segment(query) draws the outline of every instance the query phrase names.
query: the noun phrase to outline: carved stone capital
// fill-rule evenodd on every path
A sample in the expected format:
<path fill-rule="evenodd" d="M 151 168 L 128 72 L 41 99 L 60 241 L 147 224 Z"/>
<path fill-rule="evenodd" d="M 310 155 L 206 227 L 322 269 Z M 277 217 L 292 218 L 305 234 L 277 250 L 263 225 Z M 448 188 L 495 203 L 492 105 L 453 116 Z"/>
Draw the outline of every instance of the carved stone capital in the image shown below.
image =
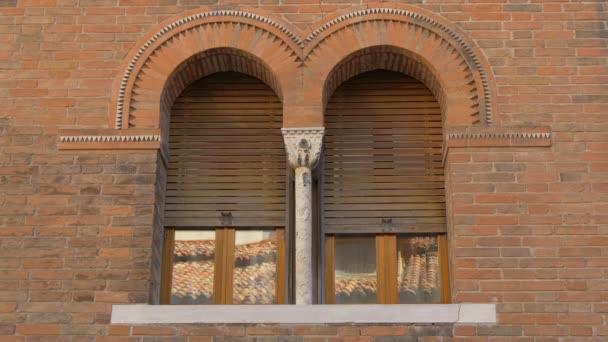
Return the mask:
<path fill-rule="evenodd" d="M 324 131 L 324 127 L 310 127 L 306 128 L 283 128 L 282 131 L 284 139 L 284 142 L 290 166 L 294 168 L 305 167 L 312 169 L 316 166 L 320 156 L 323 141 Z"/>

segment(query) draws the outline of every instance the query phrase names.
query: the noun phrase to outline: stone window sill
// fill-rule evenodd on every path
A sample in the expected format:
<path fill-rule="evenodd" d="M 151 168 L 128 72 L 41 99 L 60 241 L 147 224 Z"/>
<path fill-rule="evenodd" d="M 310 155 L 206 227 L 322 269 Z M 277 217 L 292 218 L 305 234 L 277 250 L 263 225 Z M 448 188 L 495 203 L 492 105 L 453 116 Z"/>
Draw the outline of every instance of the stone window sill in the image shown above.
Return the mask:
<path fill-rule="evenodd" d="M 224 324 L 337 324 L 359 323 L 380 324 L 413 323 L 458 323 L 463 324 L 486 323 L 496 323 L 496 304 L 462 303 L 464 304 L 409 304 L 387 305 L 252 305 L 207 305 L 112 305 L 111 324 L 174 324 L 185 323 Z"/>

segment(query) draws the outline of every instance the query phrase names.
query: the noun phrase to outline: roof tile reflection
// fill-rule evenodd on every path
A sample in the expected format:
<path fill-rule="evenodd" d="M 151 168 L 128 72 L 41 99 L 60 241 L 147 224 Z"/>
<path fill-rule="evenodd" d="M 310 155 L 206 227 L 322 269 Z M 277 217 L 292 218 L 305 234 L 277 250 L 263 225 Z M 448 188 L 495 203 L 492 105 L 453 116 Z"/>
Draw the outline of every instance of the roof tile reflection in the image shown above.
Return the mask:
<path fill-rule="evenodd" d="M 213 300 L 214 259 L 215 251 L 215 240 L 183 240 L 175 241 L 174 252 L 174 262 L 172 279 L 171 302 L 175 304 L 211 304 Z M 233 283 L 233 304 L 273 304 L 275 299 L 276 261 L 276 242 L 273 238 L 260 241 L 235 245 L 235 263 Z"/>

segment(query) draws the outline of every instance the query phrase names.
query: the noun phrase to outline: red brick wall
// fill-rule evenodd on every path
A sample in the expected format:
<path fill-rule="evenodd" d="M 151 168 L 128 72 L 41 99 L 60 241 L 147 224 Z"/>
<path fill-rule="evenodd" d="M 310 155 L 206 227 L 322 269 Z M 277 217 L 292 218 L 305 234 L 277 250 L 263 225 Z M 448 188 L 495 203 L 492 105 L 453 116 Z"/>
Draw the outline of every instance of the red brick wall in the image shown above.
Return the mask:
<path fill-rule="evenodd" d="M 163 336 L 168 341 L 194 341 L 198 342 L 217 341 L 277 341 L 300 342 L 318 342 L 325 341 L 329 342 L 346 341 L 354 342 L 383 341 L 387 342 L 396 341 L 403 341 L 408 342 L 422 340 L 430 342 L 448 340 L 452 335 L 453 329 L 452 325 L 409 325 L 405 326 L 387 325 L 367 325 L 363 326 L 347 325 L 226 325 L 184 325 L 178 326 L 155 325 L 151 326 L 111 326 L 108 339 L 114 338 L 118 341 L 126 340 L 126 336 L 136 337 L 155 336 Z"/>
<path fill-rule="evenodd" d="M 413 4 L 448 19 L 470 38 L 487 60 L 494 79 L 497 125 L 548 125 L 553 133 L 551 147 L 499 147 L 449 148 L 446 164 L 453 298 L 455 302 L 498 302 L 499 324 L 430 327 L 388 326 L 182 326 L 134 327 L 109 325 L 111 304 L 155 302 L 153 270 L 158 270 L 158 232 L 153 234 L 158 155 L 154 150 L 135 153 L 67 152 L 58 150 L 58 129 L 75 128 L 110 128 L 112 92 L 126 55 L 150 29 L 164 19 L 204 4 L 230 8 L 230 3 L 261 8 L 303 30 L 333 12 L 362 2 L 352 1 L 272 0 L 255 1 L 155 0 L 0 0 L 0 333 L 2 341 L 70 340 L 75 341 L 147 341 L 150 336 L 163 336 L 166 341 L 208 341 L 211 336 L 234 335 L 238 341 L 283 336 L 278 340 L 309 341 L 343 340 L 410 341 L 426 335 L 454 335 L 463 341 L 507 340 L 536 341 L 604 341 L 608 335 L 608 123 L 608 15 L 606 2 L 536 1 L 515 4 L 508 1 L 394 1 Z"/>

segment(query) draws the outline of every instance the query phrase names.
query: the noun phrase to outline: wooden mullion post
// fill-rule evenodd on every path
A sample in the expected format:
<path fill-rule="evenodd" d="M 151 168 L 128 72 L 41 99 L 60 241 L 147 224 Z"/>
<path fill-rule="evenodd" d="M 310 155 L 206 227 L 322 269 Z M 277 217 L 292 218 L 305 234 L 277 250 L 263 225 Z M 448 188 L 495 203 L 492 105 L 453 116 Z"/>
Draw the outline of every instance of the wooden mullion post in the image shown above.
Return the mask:
<path fill-rule="evenodd" d="M 447 234 L 438 234 L 438 253 L 439 257 L 440 279 L 440 299 L 441 303 L 451 303 L 451 292 L 449 276 L 448 246 L 447 245 Z"/>
<path fill-rule="evenodd" d="M 224 251 L 224 282 L 223 286 L 224 292 L 224 304 L 233 304 L 233 285 L 234 271 L 235 249 L 235 228 L 226 228 L 225 231 L 224 244 L 225 248 Z"/>
<path fill-rule="evenodd" d="M 384 253 L 385 251 L 384 244 L 385 246 L 384 235 L 378 233 L 375 237 L 376 259 L 376 266 L 377 288 L 377 298 L 378 304 L 387 304 L 386 291 L 385 292 L 386 285 L 386 266 Z"/>
<path fill-rule="evenodd" d="M 161 263 L 161 287 L 160 304 L 170 304 L 170 300 L 172 283 L 173 258 L 173 254 L 175 235 L 175 228 L 171 227 L 165 229 L 164 236 L 163 251 Z"/>
<path fill-rule="evenodd" d="M 276 233 L 277 244 L 276 259 L 276 273 L 275 296 L 275 300 L 276 304 L 285 304 L 286 300 L 285 283 L 286 260 L 285 245 L 285 228 L 277 228 Z"/>
<path fill-rule="evenodd" d="M 395 234 L 384 235 L 385 243 L 385 251 L 384 255 L 386 260 L 385 259 L 386 270 L 385 268 L 386 282 L 386 304 L 396 304 L 398 300 L 397 263 L 397 239 Z"/>
<path fill-rule="evenodd" d="M 223 284 L 224 270 L 224 245 L 225 229 L 221 228 L 217 228 L 215 231 L 215 249 L 214 272 L 213 297 L 213 304 L 224 304 L 224 288 Z"/>
<path fill-rule="evenodd" d="M 393 304 L 397 302 L 397 264 L 396 239 L 396 235 L 392 234 L 376 234 L 376 252 L 378 303 L 381 304 Z"/>
<path fill-rule="evenodd" d="M 325 238 L 325 304 L 335 304 L 335 235 L 326 235 Z"/>

